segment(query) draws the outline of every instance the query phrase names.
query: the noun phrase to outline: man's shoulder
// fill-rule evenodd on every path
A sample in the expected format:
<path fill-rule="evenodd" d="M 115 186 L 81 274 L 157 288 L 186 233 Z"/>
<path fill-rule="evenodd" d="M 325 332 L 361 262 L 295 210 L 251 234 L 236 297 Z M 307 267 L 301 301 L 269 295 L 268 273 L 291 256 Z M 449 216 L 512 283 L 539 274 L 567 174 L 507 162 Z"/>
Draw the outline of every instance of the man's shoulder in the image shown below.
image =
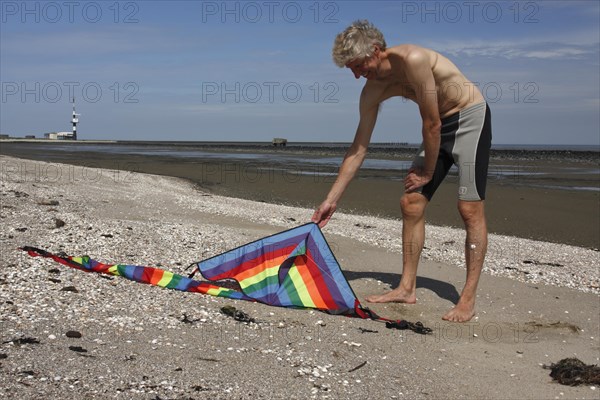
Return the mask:
<path fill-rule="evenodd" d="M 388 47 L 387 51 L 388 55 L 396 56 L 405 59 L 412 55 L 418 55 L 422 54 L 426 55 L 434 51 L 425 47 L 414 44 L 403 44 L 392 47 Z"/>
<path fill-rule="evenodd" d="M 404 74 L 410 75 L 413 71 L 422 71 L 427 68 L 433 69 L 437 62 L 439 55 L 436 51 L 423 47 L 411 44 L 407 44 L 391 48 L 388 54 L 388 59 L 392 65 L 392 69 L 396 71 L 400 71 Z"/>

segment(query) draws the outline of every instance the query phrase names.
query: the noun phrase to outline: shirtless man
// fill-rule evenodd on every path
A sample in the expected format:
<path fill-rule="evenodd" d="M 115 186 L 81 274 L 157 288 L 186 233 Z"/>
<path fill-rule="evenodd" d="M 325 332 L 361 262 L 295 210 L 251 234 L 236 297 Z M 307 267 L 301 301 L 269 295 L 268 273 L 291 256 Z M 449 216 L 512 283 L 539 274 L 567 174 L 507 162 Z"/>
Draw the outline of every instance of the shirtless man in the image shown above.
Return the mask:
<path fill-rule="evenodd" d="M 475 314 L 476 291 L 487 248 L 487 231 L 484 210 L 484 202 L 491 136 L 490 112 L 481 93 L 459 70 L 451 61 L 435 51 L 409 44 L 388 48 L 380 31 L 367 21 L 357 21 L 336 37 L 333 50 L 334 61 L 340 67 L 348 67 L 357 79 L 364 77 L 366 81 L 360 97 L 359 111 L 360 119 L 353 143 L 345 155 L 336 180 L 326 198 L 314 213 L 312 221 L 324 227 L 332 216 L 342 195 L 362 164 L 375 126 L 380 103 L 392 97 L 399 96 L 412 100 L 418 105 L 422 123 L 422 145 L 404 181 L 404 193 L 400 201 L 403 219 L 402 235 L 403 245 L 403 269 L 399 286 L 388 293 L 366 298 L 370 302 L 391 302 L 416 303 L 416 273 L 425 235 L 424 210 L 453 163 L 459 167 L 458 209 L 465 225 L 466 233 L 465 254 L 467 271 L 465 284 L 458 303 L 442 317 L 445 321 L 468 322 Z"/>

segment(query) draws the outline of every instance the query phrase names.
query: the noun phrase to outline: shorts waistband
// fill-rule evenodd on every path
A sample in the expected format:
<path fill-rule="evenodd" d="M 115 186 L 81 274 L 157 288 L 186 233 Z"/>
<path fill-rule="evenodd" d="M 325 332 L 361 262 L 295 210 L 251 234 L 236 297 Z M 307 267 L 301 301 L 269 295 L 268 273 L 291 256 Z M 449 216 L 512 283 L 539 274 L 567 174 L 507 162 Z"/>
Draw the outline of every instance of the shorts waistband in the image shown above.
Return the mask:
<path fill-rule="evenodd" d="M 475 112 L 479 111 L 483 108 L 484 110 L 487 106 L 486 101 L 474 104 L 455 113 L 442 119 L 441 120 L 442 125 L 455 121 L 461 116 L 465 116 Z"/>

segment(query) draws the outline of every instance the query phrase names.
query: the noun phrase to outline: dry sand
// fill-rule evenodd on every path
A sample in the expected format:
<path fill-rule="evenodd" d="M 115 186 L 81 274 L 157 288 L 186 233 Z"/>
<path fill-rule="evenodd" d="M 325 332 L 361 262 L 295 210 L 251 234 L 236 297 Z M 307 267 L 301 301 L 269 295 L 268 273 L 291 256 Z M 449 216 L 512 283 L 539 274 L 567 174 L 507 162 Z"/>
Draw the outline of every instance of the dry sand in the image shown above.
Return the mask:
<path fill-rule="evenodd" d="M 498 235 L 490 236 L 490 252 L 480 286 L 477 317 L 466 325 L 443 322 L 440 318 L 456 300 L 465 278 L 461 258 L 462 231 L 450 228 L 428 226 L 426 249 L 419 271 L 417 305 L 372 305 L 383 316 L 424 322 L 434 333 L 425 337 L 408 331 L 389 330 L 378 322 L 334 316 L 310 310 L 293 310 L 169 290 L 72 270 L 46 260 L 31 258 L 16 248 L 27 244 L 74 255 L 87 254 L 102 261 L 152 265 L 179 272 L 193 262 L 307 221 L 312 210 L 216 196 L 198 191 L 189 183 L 181 179 L 22 160 L 2 156 L 0 259 L 0 397 L 24 399 L 198 399 L 283 398 L 380 399 L 403 398 L 528 399 L 599 398 L 600 388 L 588 386 L 568 387 L 553 382 L 542 365 L 575 356 L 587 363 L 598 364 L 600 355 L 598 251 Z M 338 213 L 324 232 L 359 299 L 391 288 L 399 281 L 401 221 Z M 233 305 L 256 319 L 252 324 L 239 323 L 218 311 L 225 305 Z M 82 338 L 66 337 L 68 331 L 81 332 Z M 57 219 L 66 223 L 57 228 Z"/>

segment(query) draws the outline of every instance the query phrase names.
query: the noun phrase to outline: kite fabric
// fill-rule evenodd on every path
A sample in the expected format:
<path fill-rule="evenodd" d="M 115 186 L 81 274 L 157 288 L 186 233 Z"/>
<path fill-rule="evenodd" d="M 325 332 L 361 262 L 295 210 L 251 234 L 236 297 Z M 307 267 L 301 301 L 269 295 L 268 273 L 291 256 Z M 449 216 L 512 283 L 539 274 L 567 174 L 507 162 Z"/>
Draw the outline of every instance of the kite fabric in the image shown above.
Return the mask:
<path fill-rule="evenodd" d="M 351 288 L 326 240 L 317 224 L 309 223 L 249 243 L 211 258 L 191 264 L 195 270 L 187 277 L 153 267 L 117 264 L 113 265 L 101 263 L 86 256 L 80 257 L 53 254 L 41 249 L 26 246 L 21 248 L 31 256 L 40 256 L 52 259 L 64 265 L 85 271 L 121 276 L 134 281 L 177 290 L 200 293 L 239 300 L 254 301 L 273 306 L 316 309 L 324 312 L 385 322 L 388 328 L 409 329 L 422 334 L 430 333 L 431 329 L 425 327 L 418 322 L 414 324 L 403 320 L 392 320 L 380 317 L 370 310 L 362 306 Z M 218 285 L 218 281 L 236 281 L 240 290 Z M 196 272 L 212 283 L 191 279 Z"/>

